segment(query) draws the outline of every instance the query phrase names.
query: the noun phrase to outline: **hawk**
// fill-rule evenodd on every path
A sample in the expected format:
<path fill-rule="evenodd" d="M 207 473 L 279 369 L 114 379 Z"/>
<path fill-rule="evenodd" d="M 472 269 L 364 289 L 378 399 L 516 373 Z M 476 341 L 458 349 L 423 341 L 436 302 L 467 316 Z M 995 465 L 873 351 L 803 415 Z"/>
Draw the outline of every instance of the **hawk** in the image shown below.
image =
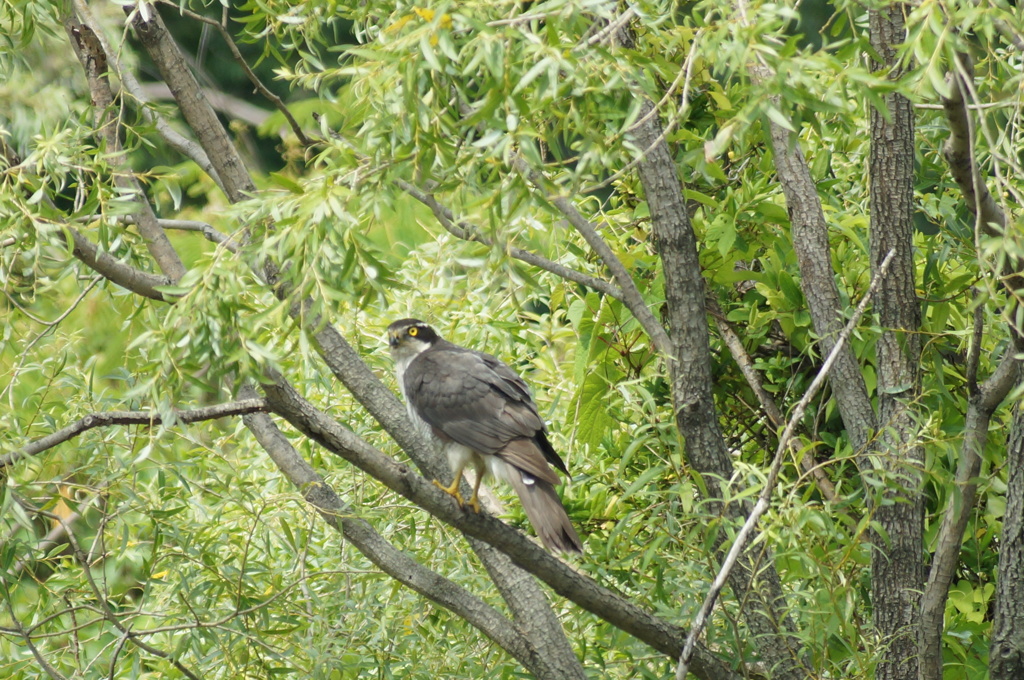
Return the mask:
<path fill-rule="evenodd" d="M 493 356 L 456 345 L 440 337 L 429 325 L 417 319 L 408 318 L 396 321 L 388 327 L 388 340 L 395 367 L 397 380 L 413 422 L 441 442 L 455 477 L 448 487 L 435 480 L 437 486 L 456 499 L 461 507 L 467 505 L 479 513 L 478 490 L 485 473 L 509 483 L 517 493 L 528 517 L 545 547 L 553 551 L 582 553 L 582 545 L 554 488 L 559 481 L 551 465 L 568 475 L 567 468 L 548 440 L 545 427 L 525 381 L 509 367 Z M 471 466 L 477 471 L 472 497 L 466 503 L 458 490 L 464 468 Z"/>

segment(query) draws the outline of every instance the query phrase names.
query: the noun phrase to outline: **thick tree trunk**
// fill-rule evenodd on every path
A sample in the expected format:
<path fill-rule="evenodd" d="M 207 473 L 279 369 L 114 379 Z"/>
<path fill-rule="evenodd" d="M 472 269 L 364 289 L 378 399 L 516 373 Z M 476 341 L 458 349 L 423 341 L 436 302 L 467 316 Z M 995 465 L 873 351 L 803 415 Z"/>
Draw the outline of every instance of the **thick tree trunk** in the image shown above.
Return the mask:
<path fill-rule="evenodd" d="M 695 469 L 705 475 L 709 493 L 716 498 L 723 497 L 717 480 L 731 478 L 733 467 L 719 425 L 713 394 L 707 317 L 704 308 L 705 291 L 698 258 L 696 238 L 689 220 L 676 167 L 650 102 L 644 102 L 640 116 L 648 122 L 638 126 L 636 136 L 638 145 L 647 152 L 639 165 L 639 173 L 649 208 L 658 251 L 665 271 L 666 304 L 673 350 L 669 368 L 678 429 L 685 440 L 687 457 Z M 806 670 L 801 661 L 802 649 L 795 635 L 796 628 L 789 616 L 779 576 L 773 565 L 770 551 L 765 551 L 762 564 L 754 563 L 758 558 L 745 552 L 730 575 L 729 582 L 738 601 L 749 603 L 744 608 L 745 620 L 757 642 L 759 651 L 774 679 L 806 678 Z M 724 510 L 735 516 L 745 515 L 750 506 L 734 505 Z"/>
<path fill-rule="evenodd" d="M 877 268 L 888 252 L 894 251 L 895 258 L 874 305 L 884 331 L 877 345 L 879 452 L 885 485 L 881 497 L 876 499 L 875 517 L 882 531 L 875 534 L 872 567 L 873 620 L 885 650 L 875 677 L 886 680 L 916 680 L 918 673 L 917 627 L 923 574 L 923 502 L 919 491 L 923 450 L 916 442 L 918 428 L 914 410 L 920 391 L 920 341 L 916 333 L 920 324 L 920 311 L 914 285 L 913 230 L 914 124 L 912 105 L 904 96 L 893 94 L 886 97 L 888 117 L 876 109 L 871 111 L 870 190 L 871 219 L 870 242 L 872 268 Z M 883 60 L 874 69 L 890 69 L 889 78 L 899 78 L 895 48 L 905 37 L 903 6 L 896 4 L 886 10 L 870 12 L 871 44 Z"/>
<path fill-rule="evenodd" d="M 1024 411 L 1018 406 L 1014 414 L 1007 450 L 1008 474 L 1008 485 L 1002 534 L 1000 538 L 999 559 L 990 663 L 990 680 L 1018 680 L 1024 677 Z"/>

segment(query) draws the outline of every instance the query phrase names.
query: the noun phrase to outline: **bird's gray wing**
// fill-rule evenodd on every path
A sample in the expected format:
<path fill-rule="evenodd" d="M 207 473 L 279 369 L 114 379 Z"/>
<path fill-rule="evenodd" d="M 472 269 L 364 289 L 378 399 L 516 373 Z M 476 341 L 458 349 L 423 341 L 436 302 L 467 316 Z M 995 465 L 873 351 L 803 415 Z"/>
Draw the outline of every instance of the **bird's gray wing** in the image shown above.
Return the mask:
<path fill-rule="evenodd" d="M 549 442 L 544 424 L 532 399 L 529 388 L 523 379 L 510 368 L 491 355 L 482 354 L 481 357 L 501 380 L 498 387 L 511 401 L 522 402 L 523 407 L 528 407 L 531 420 L 529 426 L 539 422 L 539 427 L 534 431 L 533 440 L 547 461 L 567 475 L 570 474 L 564 462 Z M 511 418 L 520 412 L 520 407 L 507 409 Z M 524 410 L 521 415 L 527 416 Z"/>
<path fill-rule="evenodd" d="M 405 374 L 406 395 L 415 410 L 441 437 L 456 441 L 483 454 L 498 454 L 517 438 L 532 440 L 543 435 L 544 425 L 531 398 L 525 382 L 509 368 L 492 356 L 453 346 L 434 347 L 420 354 L 410 365 Z M 557 479 L 545 463 L 546 456 L 539 446 L 532 444 L 518 453 L 508 452 L 509 462 L 538 477 Z"/>

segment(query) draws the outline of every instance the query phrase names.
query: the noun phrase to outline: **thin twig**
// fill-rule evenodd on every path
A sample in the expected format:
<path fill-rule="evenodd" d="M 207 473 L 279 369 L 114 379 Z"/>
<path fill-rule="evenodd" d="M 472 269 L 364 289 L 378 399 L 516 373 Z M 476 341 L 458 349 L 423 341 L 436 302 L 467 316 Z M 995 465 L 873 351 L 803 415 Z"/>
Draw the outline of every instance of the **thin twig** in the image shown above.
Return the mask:
<path fill-rule="evenodd" d="M 575 50 L 580 50 L 584 48 L 591 47 L 605 40 L 625 25 L 635 14 L 635 8 L 629 7 L 624 12 L 602 29 L 576 47 Z"/>
<path fill-rule="evenodd" d="M 141 640 L 139 635 L 132 632 L 130 628 L 125 626 L 110 606 L 108 599 L 100 589 L 93 576 L 91 566 L 87 560 L 76 537 L 69 527 L 65 527 L 70 545 L 88 584 L 104 618 L 136 646 L 148 653 L 171 663 L 180 672 L 191 680 L 199 680 L 198 676 L 177 659 L 175 655 L 155 647 Z M 45 513 L 63 525 L 65 520 L 59 516 Z"/>
<path fill-rule="evenodd" d="M 261 95 L 272 103 L 283 114 L 301 145 L 308 146 L 322 140 L 312 140 L 307 136 L 282 100 L 267 88 L 249 66 L 239 50 L 231 35 L 220 21 L 201 15 L 184 8 L 180 3 L 169 0 L 158 0 L 163 4 L 172 7 L 182 15 L 213 27 L 219 32 L 232 54 L 235 61 L 244 71 L 252 84 Z"/>
<path fill-rule="evenodd" d="M 62 674 L 48 662 L 35 645 L 31 637 L 22 625 L 16 614 L 11 601 L 11 596 L 6 579 L 0 579 L 4 589 L 4 600 L 16 633 L 21 637 L 43 670 L 54 680 L 66 680 L 66 676 Z"/>
<path fill-rule="evenodd" d="M 111 88 L 106 54 L 97 34 L 87 25 L 69 17 L 64 20 L 64 27 L 72 46 L 82 65 L 88 85 L 93 108 L 96 138 L 105 145 L 106 158 L 113 168 L 112 182 L 122 196 L 133 198 L 135 223 L 147 249 L 161 272 L 176 282 L 184 276 L 185 268 L 179 256 L 165 233 L 156 222 L 157 218 L 145 190 L 130 166 L 127 154 L 122 148 L 120 130 L 120 116 L 115 108 L 115 95 Z"/>
<path fill-rule="evenodd" d="M 487 23 L 488 27 L 509 26 L 516 25 L 530 22 L 536 20 L 545 20 L 551 18 L 561 16 L 560 12 L 550 12 L 548 13 L 522 14 L 516 17 L 505 19 L 492 20 Z"/>
<path fill-rule="evenodd" d="M 266 411 L 268 407 L 265 398 L 243 400 L 183 411 L 174 411 L 171 418 L 165 424 L 164 415 L 154 411 L 114 411 L 91 414 L 49 435 L 40 438 L 0 458 L 0 469 L 6 468 L 21 459 L 36 455 L 94 428 L 116 425 L 155 425 L 177 423 L 187 424 L 202 421 Z"/>
<path fill-rule="evenodd" d="M 683 83 L 683 92 L 680 105 L 662 128 L 658 135 L 651 143 L 624 166 L 607 178 L 595 184 L 587 186 L 581 189 L 581 193 L 590 193 L 600 190 L 616 181 L 643 161 L 651 151 L 665 140 L 688 110 L 690 87 L 692 80 L 692 73 L 696 59 L 698 43 L 704 32 L 703 27 L 696 32 L 693 39 L 683 67 L 660 101 L 652 107 L 651 111 L 630 126 L 625 132 L 631 132 L 658 114 L 682 79 Z"/>
<path fill-rule="evenodd" d="M 194 220 L 168 219 L 158 219 L 158 223 L 163 229 L 199 232 L 209 241 L 221 245 L 233 253 L 238 253 L 241 245 L 230 236 L 218 230 L 211 225 L 205 222 Z M 134 219 L 130 216 L 124 216 L 118 220 L 130 224 L 134 223 Z"/>
<path fill-rule="evenodd" d="M 548 193 L 546 187 L 549 183 L 546 177 L 540 172 L 532 168 L 520 155 L 516 154 L 511 159 L 513 167 L 531 182 L 537 189 L 545 194 L 544 198 L 557 208 L 597 254 L 609 270 L 622 291 L 622 301 L 645 330 L 655 347 L 666 357 L 674 357 L 674 351 L 671 339 L 665 329 L 657 320 L 641 294 L 628 271 L 605 240 L 598 234 L 597 227 L 581 214 L 568 198 Z"/>
<path fill-rule="evenodd" d="M 168 121 L 152 109 L 141 85 L 130 70 L 124 68 L 118 56 L 118 52 L 112 49 L 99 23 L 94 17 L 86 0 L 74 0 L 75 10 L 83 24 L 89 26 L 96 35 L 104 51 L 108 63 L 116 74 L 122 86 L 131 96 L 127 99 L 136 101 L 143 118 L 154 125 L 159 135 L 173 148 L 186 157 L 192 160 L 223 189 L 223 185 L 209 158 L 202 147 L 194 141 L 188 139 L 175 130 Z"/>
<path fill-rule="evenodd" d="M 751 389 L 757 398 L 764 413 L 768 418 L 774 428 L 784 427 L 785 419 L 774 399 L 765 389 L 760 375 L 754 367 L 753 361 L 743 345 L 741 339 L 732 326 L 726 319 L 716 300 L 709 298 L 706 302 L 706 307 L 714 320 L 721 336 Z M 836 501 L 835 486 L 809 453 L 799 457 L 805 471 L 813 477 L 820 492 L 827 501 L 832 502 Z M 799 454 L 800 444 L 792 438 L 789 445 L 795 457 Z"/>
<path fill-rule="evenodd" d="M 868 302 L 884 277 L 894 256 L 894 251 L 890 251 L 883 260 L 869 287 L 850 320 L 840 334 L 820 370 L 803 396 L 794 409 L 780 440 L 765 484 L 753 509 L 738 534 L 710 588 L 708 594 L 697 615 L 685 643 L 676 671 L 676 680 L 684 680 L 689 668 L 690 658 L 697 639 L 707 624 L 708 618 L 720 592 L 758 520 L 769 507 L 769 500 L 777 481 L 789 442 L 808 405 L 824 383 L 830 370 L 838 355 L 841 348 L 853 331 L 867 307 Z"/>
<path fill-rule="evenodd" d="M 210 242 L 221 245 L 230 251 L 237 254 L 241 245 L 230 236 L 220 231 L 208 223 L 196 220 L 172 219 L 158 218 L 157 223 L 162 229 L 182 231 L 199 232 Z M 101 215 L 90 215 L 78 218 L 74 221 L 87 223 L 111 218 Z M 123 224 L 136 224 L 136 218 L 132 215 L 123 215 L 112 217 L 117 222 Z"/>
<path fill-rule="evenodd" d="M 457 221 L 452 211 L 438 202 L 432 194 L 427 193 L 405 181 L 400 179 L 395 181 L 396 186 L 429 208 L 444 229 L 459 239 L 477 242 L 489 247 L 495 247 L 494 242 L 482 235 L 474 225 L 464 221 Z M 563 279 L 575 282 L 621 300 L 622 294 L 620 289 L 607 281 L 586 274 L 570 268 L 531 252 L 514 246 L 507 246 L 504 251 L 512 257 L 549 272 Z"/>

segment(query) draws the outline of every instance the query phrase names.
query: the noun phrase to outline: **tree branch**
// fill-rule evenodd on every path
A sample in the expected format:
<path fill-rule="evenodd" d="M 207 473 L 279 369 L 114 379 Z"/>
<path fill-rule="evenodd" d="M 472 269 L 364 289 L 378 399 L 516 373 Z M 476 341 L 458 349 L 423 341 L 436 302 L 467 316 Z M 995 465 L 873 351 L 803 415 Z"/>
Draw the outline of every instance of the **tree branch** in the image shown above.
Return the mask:
<path fill-rule="evenodd" d="M 326 522 L 389 576 L 438 605 L 453 612 L 479 630 L 527 668 L 544 668 L 544 660 L 526 638 L 499 612 L 455 583 L 442 577 L 394 547 L 365 521 L 357 517 L 357 512 L 343 502 L 294 448 L 268 415 L 261 413 L 243 415 L 243 421 L 282 473 L 303 495 Z M 241 391 L 241 395 L 256 397 L 256 391 L 247 385 Z"/>
<path fill-rule="evenodd" d="M 174 230 L 200 232 L 208 241 L 222 246 L 233 253 L 238 255 L 241 245 L 230 236 L 218 230 L 211 225 L 205 222 L 194 220 L 166 219 L 157 219 L 157 225 L 166 230 Z M 129 224 L 134 224 L 136 219 L 132 216 L 119 216 L 117 221 Z"/>
<path fill-rule="evenodd" d="M 710 298 L 705 302 L 721 336 L 749 386 L 756 396 L 761 407 L 775 429 L 784 428 L 786 420 L 772 396 L 764 388 L 760 373 L 755 369 L 753 360 L 744 347 L 741 339 L 727 319 L 716 301 Z M 813 477 L 816 485 L 824 498 L 831 503 L 836 501 L 835 486 L 816 463 L 810 451 L 799 457 L 800 443 L 793 438 L 789 444 L 794 457 L 798 456 L 805 472 Z"/>
<path fill-rule="evenodd" d="M 977 374 L 980 360 L 984 326 L 984 307 L 978 303 L 978 289 L 972 289 L 971 301 L 976 305 L 973 314 L 973 326 L 966 364 L 965 373 L 965 380 L 969 394 L 973 395 L 978 391 Z"/>
<path fill-rule="evenodd" d="M 238 202 L 255 192 L 255 187 L 237 151 L 184 59 L 177 45 L 164 24 L 156 7 L 151 5 L 143 13 L 137 4 L 123 7 L 142 44 L 160 72 L 161 77 L 171 90 L 183 116 L 197 137 L 221 180 L 225 192 L 231 202 Z"/>
<path fill-rule="evenodd" d="M 705 600 L 695 618 L 678 663 L 676 673 L 676 680 L 684 680 L 689 667 L 691 653 L 698 637 L 706 625 L 708 618 L 720 592 L 735 565 L 745 544 L 761 515 L 768 509 L 771 495 L 774 491 L 784 458 L 784 454 L 792 441 L 798 424 L 802 419 L 808 405 L 817 394 L 842 350 L 843 346 L 864 313 L 872 295 L 879 286 L 895 254 L 891 251 L 884 259 L 868 289 L 851 318 L 838 337 L 835 344 L 809 387 L 794 409 L 780 438 L 770 470 L 757 502 L 735 539 L 730 550 L 710 588 Z"/>
<path fill-rule="evenodd" d="M 154 126 L 158 134 L 174 149 L 197 164 L 206 173 L 224 190 L 220 177 L 202 147 L 195 142 L 186 138 L 175 130 L 164 118 L 152 109 L 141 85 L 132 73 L 124 68 L 117 56 L 119 51 L 112 50 L 99 24 L 93 16 L 86 0 L 74 0 L 75 11 L 83 23 L 90 28 L 101 44 L 107 63 L 112 66 L 122 86 L 129 94 L 128 101 L 135 101 L 143 117 Z"/>
<path fill-rule="evenodd" d="M 451 210 L 437 201 L 434 196 L 401 179 L 394 181 L 397 187 L 430 209 L 444 229 L 459 239 L 476 242 L 492 248 L 496 245 L 480 233 L 479 229 L 465 221 L 458 221 Z M 560 278 L 583 285 L 621 301 L 623 295 L 621 289 L 606 281 L 572 269 L 531 252 L 510 245 L 504 249 L 510 256 L 540 269 L 554 274 Z"/>
<path fill-rule="evenodd" d="M 449 496 L 422 477 L 377 450 L 306 401 L 286 383 L 279 381 L 263 385 L 271 409 L 323 447 L 354 465 L 447 524 L 502 551 L 517 565 L 541 579 L 559 594 L 621 629 L 674 658 L 681 652 L 684 636 L 683 630 L 646 612 L 627 600 L 602 587 L 587 576 L 579 573 L 513 528 L 485 513 L 478 514 L 460 509 Z M 738 677 L 705 648 L 699 646 L 693 669 L 703 678 L 734 678 Z"/>
<path fill-rule="evenodd" d="M 958 465 L 948 504 L 943 516 L 928 577 L 921 600 L 921 621 L 919 635 L 922 663 L 929 673 L 941 673 L 942 647 L 945 607 L 962 548 L 964 534 L 974 506 L 983 451 L 988 440 L 991 417 L 998 406 L 1020 380 L 1020 345 L 1011 344 L 994 372 L 969 399 Z"/>
<path fill-rule="evenodd" d="M 86 25 L 74 22 L 69 16 L 64 22 L 64 26 L 76 54 L 83 67 L 91 94 L 97 133 L 105 143 L 106 151 L 113 167 L 123 169 L 123 174 L 115 171 L 113 175 L 114 186 L 134 197 L 138 209 L 133 217 L 147 248 L 162 272 L 174 282 L 179 281 L 186 271 L 180 258 L 164 232 L 159 226 L 154 212 L 148 198 L 131 170 L 121 145 L 118 126 L 118 119 L 114 114 L 114 97 L 107 77 L 108 69 L 106 56 L 96 34 Z"/>
<path fill-rule="evenodd" d="M 75 229 L 65 225 L 60 235 L 67 242 L 69 235 L 72 246 L 72 254 L 83 263 L 112 282 L 130 291 L 147 298 L 165 302 L 173 302 L 174 298 L 166 295 L 158 290 L 159 287 L 170 286 L 174 283 L 168 277 L 156 275 L 139 270 L 118 260 L 108 253 L 103 251 Z"/>
<path fill-rule="evenodd" d="M 118 425 L 172 425 L 176 423 L 186 424 L 268 410 L 267 402 L 263 399 L 249 399 L 188 410 L 175 410 L 168 419 L 156 411 L 114 411 L 91 414 L 49 435 L 40 438 L 0 458 L 0 470 L 9 467 L 21 459 L 37 455 L 94 428 Z"/>
<path fill-rule="evenodd" d="M 21 622 L 18 618 L 11 601 L 10 591 L 7 585 L 6 579 L 0 579 L 0 584 L 2 584 L 4 589 L 4 601 L 15 631 L 22 639 L 45 673 L 53 680 L 67 680 L 66 676 L 60 673 L 42 654 L 34 643 L 29 633 L 25 629 Z"/>
<path fill-rule="evenodd" d="M 59 236 L 66 246 L 71 245 L 73 256 L 110 281 L 130 291 L 153 300 L 173 302 L 173 298 L 169 298 L 156 289 L 173 284 L 169 278 L 148 273 L 134 268 L 118 260 L 108 253 L 101 250 L 73 227 L 60 223 L 61 229 Z M 17 166 L 22 162 L 15 151 L 0 137 L 0 149 L 9 168 Z"/>
<path fill-rule="evenodd" d="M 991 680 L 1016 680 L 1024 676 L 1024 608 L 1020 607 L 1024 599 L 1024 493 L 1024 413 L 1019 402 L 1014 412 L 1006 449 L 1007 469 L 1006 505 L 1000 542 L 991 641 L 989 668 Z"/>
<path fill-rule="evenodd" d="M 897 91 L 882 94 L 884 105 L 870 107 L 869 196 L 869 256 L 873 273 L 887 253 L 895 252 L 894 260 L 873 308 L 882 331 L 875 343 L 877 381 L 878 463 L 883 484 L 871 500 L 878 530 L 872 531 L 871 576 L 872 621 L 884 650 L 876 671 L 876 680 L 894 680 L 917 676 L 940 680 L 923 672 L 927 659 L 921 658 L 919 644 L 921 586 L 924 582 L 924 503 L 921 488 L 925 452 L 920 442 L 922 377 L 921 303 L 917 296 L 914 239 L 914 110 L 908 98 Z M 868 9 L 871 72 L 884 75 L 890 83 L 900 83 L 906 67 L 897 50 L 907 39 L 903 2 Z"/>
<path fill-rule="evenodd" d="M 73 553 L 94 596 L 96 605 L 105 620 L 113 626 L 134 645 L 152 655 L 167 661 L 190 680 L 199 680 L 199 677 L 179 660 L 176 655 L 162 650 L 151 645 L 142 640 L 140 635 L 132 631 L 124 625 L 109 604 L 109 600 L 100 589 L 92 574 L 92 568 L 74 533 L 62 517 L 49 513 L 45 513 L 50 517 L 65 526 L 66 536 L 72 548 Z"/>
<path fill-rule="evenodd" d="M 950 97 L 941 99 L 950 133 L 943 149 L 943 155 L 949 166 L 951 175 L 963 194 L 965 205 L 974 214 L 983 233 L 990 236 L 1002 235 L 1006 225 L 1006 216 L 988 189 L 980 174 L 974 155 L 972 126 L 964 95 L 966 78 L 973 74 L 973 67 L 969 56 L 960 54 L 958 60 L 964 76 L 953 69 L 946 77 L 950 88 Z"/>
<path fill-rule="evenodd" d="M 842 327 L 842 300 L 833 270 L 827 225 L 816 186 L 798 140 L 785 128 L 769 120 L 769 139 L 775 161 L 777 177 L 786 199 L 792 234 L 792 241 L 800 272 L 800 286 L 806 300 L 814 328 L 824 354 L 830 354 Z M 843 421 L 854 449 L 862 453 L 866 452 L 876 426 L 875 416 L 860 367 L 852 348 L 847 346 L 838 357 L 830 382 Z M 756 84 L 772 77 L 772 71 L 762 64 L 755 64 L 748 68 Z M 863 455 L 858 455 L 857 464 L 863 469 L 867 464 Z M 776 95 L 772 101 L 779 103 Z"/>
<path fill-rule="evenodd" d="M 231 35 L 220 22 L 189 10 L 179 3 L 168 0 L 159 0 L 164 4 L 174 8 L 181 14 L 197 21 L 214 27 L 218 32 L 228 47 L 235 61 L 243 70 L 259 94 L 271 102 L 283 114 L 301 145 L 309 146 L 314 142 L 308 138 L 287 107 L 281 99 L 267 88 L 251 69 L 239 50 Z"/>
<path fill-rule="evenodd" d="M 669 360 L 674 356 L 672 344 L 664 328 L 657 320 L 640 293 L 628 271 L 610 247 L 598 233 L 596 226 L 583 216 L 568 198 L 551 193 L 546 189 L 551 184 L 542 173 L 532 168 L 520 155 L 516 154 L 511 159 L 513 167 L 533 184 L 537 190 L 543 194 L 543 198 L 560 211 L 601 259 L 610 272 L 621 290 L 621 300 L 641 325 L 651 339 L 653 345 Z"/>

